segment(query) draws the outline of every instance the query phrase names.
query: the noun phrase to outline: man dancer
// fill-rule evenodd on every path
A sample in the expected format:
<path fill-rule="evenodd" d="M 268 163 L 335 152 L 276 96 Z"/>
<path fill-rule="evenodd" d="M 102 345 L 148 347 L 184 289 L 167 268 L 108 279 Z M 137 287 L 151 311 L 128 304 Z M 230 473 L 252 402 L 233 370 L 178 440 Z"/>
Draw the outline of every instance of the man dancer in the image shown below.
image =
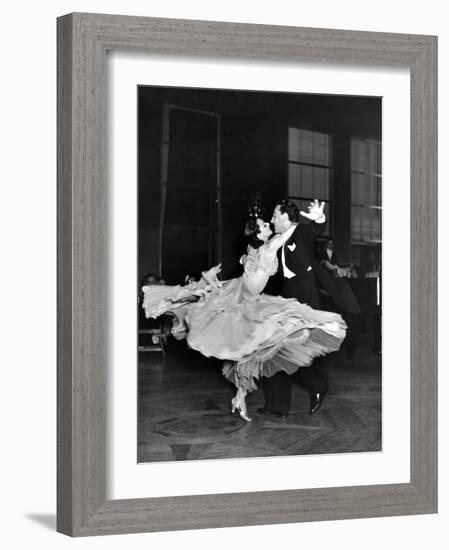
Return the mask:
<path fill-rule="evenodd" d="M 297 225 L 291 237 L 278 252 L 279 270 L 282 280 L 281 284 L 280 295 L 286 298 L 296 298 L 299 302 L 307 304 L 315 309 L 320 309 L 319 298 L 314 274 L 312 266 L 312 249 L 313 241 L 324 232 L 326 218 L 324 211 L 324 204 L 316 200 L 310 204 L 308 213 L 300 211 L 294 202 L 282 199 L 275 207 L 271 222 L 276 233 L 284 233 L 293 225 Z M 271 377 L 262 379 L 262 383 L 266 405 L 256 411 L 261 414 L 274 415 L 283 418 L 287 417 L 290 409 L 292 382 L 289 374 L 282 371 Z M 328 388 L 326 378 L 313 366 L 300 368 L 295 375 L 298 382 L 309 394 L 310 398 L 309 414 L 315 413 L 320 407 Z M 311 223 L 298 225 L 300 215 L 310 219 Z"/>

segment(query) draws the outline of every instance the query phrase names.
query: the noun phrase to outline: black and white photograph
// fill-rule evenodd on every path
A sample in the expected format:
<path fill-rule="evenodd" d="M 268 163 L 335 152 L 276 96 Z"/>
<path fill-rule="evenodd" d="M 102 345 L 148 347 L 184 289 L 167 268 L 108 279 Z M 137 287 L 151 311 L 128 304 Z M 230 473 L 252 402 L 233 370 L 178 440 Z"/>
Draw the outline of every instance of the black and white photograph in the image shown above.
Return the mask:
<path fill-rule="evenodd" d="M 138 459 L 139 463 L 382 451 L 382 340 L 381 336 L 382 182 L 382 97 L 235 90 L 138 86 L 138 279 L 137 283 L 138 351 Z"/>

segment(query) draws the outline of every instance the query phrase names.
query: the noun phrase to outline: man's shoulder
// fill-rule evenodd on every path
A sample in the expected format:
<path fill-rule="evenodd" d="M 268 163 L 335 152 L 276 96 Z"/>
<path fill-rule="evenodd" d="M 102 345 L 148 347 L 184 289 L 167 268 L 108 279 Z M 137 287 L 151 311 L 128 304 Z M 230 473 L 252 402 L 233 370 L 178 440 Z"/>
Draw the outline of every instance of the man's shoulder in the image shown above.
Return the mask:
<path fill-rule="evenodd" d="M 292 237 L 301 238 L 303 234 L 304 235 L 308 235 L 311 229 L 313 229 L 321 225 L 313 221 L 309 221 L 311 222 L 306 222 L 298 223 L 294 232 L 293 233 Z"/>
<path fill-rule="evenodd" d="M 295 242 L 296 239 L 300 239 L 301 237 L 301 224 L 297 224 L 291 236 L 288 240 L 287 242 Z"/>

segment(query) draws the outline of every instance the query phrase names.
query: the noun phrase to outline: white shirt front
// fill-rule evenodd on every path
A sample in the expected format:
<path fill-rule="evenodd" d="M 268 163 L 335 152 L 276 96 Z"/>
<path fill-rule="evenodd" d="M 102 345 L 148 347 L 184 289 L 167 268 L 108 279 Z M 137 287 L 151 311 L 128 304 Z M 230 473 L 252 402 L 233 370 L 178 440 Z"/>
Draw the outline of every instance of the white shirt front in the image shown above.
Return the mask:
<path fill-rule="evenodd" d="M 285 278 L 290 279 L 296 276 L 296 274 L 289 269 L 286 265 L 285 260 L 285 252 L 284 247 L 285 249 L 285 243 L 282 247 L 281 256 L 281 260 L 283 269 L 283 273 Z"/>

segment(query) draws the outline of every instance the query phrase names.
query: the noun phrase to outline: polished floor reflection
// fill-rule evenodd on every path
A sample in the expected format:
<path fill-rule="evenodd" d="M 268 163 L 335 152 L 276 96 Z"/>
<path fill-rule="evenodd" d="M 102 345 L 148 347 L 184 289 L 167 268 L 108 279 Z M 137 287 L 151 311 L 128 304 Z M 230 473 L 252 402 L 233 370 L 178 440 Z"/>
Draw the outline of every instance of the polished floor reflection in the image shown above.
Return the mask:
<path fill-rule="evenodd" d="M 247 397 L 248 412 L 254 421 L 248 423 L 230 413 L 230 403 L 235 388 L 221 376 L 221 363 L 187 349 L 184 342 L 170 341 L 165 360 L 159 352 L 139 352 L 138 462 L 143 462 L 250 457 L 377 451 L 381 451 L 381 357 L 362 344 L 350 360 L 342 350 L 323 365 L 329 376 L 329 391 L 321 409 L 312 416 L 308 416 L 309 396 L 294 383 L 291 412 L 287 419 L 258 416 L 255 410 L 263 404 L 262 390 L 255 391 Z"/>

